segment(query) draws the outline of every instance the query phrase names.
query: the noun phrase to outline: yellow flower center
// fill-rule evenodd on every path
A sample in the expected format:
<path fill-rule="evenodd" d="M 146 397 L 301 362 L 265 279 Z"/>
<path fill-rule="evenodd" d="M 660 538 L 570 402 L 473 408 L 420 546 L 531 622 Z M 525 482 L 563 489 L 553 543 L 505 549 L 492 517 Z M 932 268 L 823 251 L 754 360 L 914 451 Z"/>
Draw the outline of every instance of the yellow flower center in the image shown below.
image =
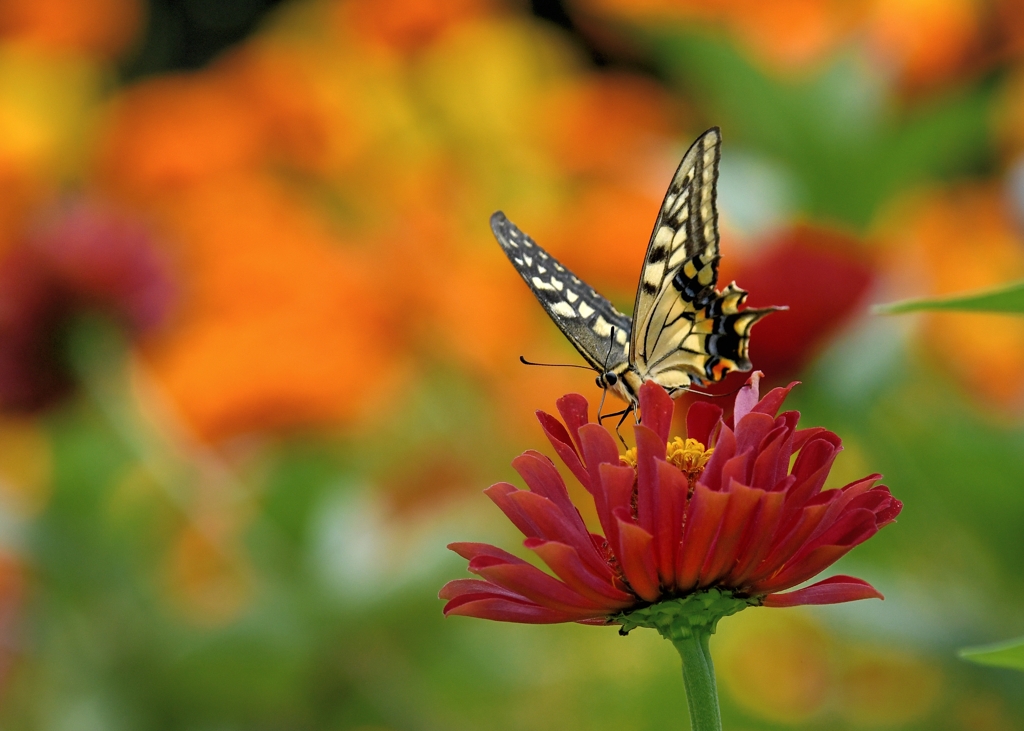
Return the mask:
<path fill-rule="evenodd" d="M 713 454 L 714 449 L 705 449 L 704 445 L 695 439 L 676 437 L 667 444 L 666 460 L 676 466 L 690 478 L 696 479 L 704 469 Z"/>
<path fill-rule="evenodd" d="M 714 448 L 706 449 L 704 445 L 698 441 L 690 438 L 685 439 L 676 436 L 667 444 L 666 461 L 675 466 L 686 475 L 691 488 L 696 482 L 714 452 Z M 637 448 L 629 448 L 625 454 L 620 456 L 620 462 L 635 469 L 637 465 Z"/>

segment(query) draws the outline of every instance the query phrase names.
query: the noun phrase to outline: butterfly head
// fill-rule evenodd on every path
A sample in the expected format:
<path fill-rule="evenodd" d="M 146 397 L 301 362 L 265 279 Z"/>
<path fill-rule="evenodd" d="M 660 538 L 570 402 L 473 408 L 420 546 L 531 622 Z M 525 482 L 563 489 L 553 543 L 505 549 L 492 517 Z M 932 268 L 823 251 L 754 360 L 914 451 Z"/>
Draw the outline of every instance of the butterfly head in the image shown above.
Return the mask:
<path fill-rule="evenodd" d="M 599 388 L 606 389 L 612 388 L 618 383 L 619 379 L 617 375 L 613 372 L 607 372 L 599 375 L 596 380 L 596 383 Z"/>
<path fill-rule="evenodd" d="M 626 364 L 616 369 L 608 369 L 598 375 L 595 382 L 599 388 L 612 392 L 631 405 L 638 403 L 638 393 L 643 380 L 635 370 Z"/>

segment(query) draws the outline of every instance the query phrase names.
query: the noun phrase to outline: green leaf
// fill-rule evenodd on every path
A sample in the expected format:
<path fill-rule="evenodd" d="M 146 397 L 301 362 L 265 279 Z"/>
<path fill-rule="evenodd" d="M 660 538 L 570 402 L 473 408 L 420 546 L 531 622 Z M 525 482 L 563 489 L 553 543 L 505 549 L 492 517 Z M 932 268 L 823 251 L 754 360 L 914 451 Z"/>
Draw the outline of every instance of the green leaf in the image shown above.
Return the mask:
<path fill-rule="evenodd" d="M 980 664 L 1024 670 L 1024 636 L 1013 640 L 987 645 L 962 649 L 959 653 L 960 657 L 969 661 Z"/>
<path fill-rule="evenodd" d="M 1014 314 L 1024 314 L 1024 280 L 995 289 L 961 295 L 932 298 L 913 299 L 875 307 L 875 312 L 881 314 L 899 314 L 918 311 L 951 311 Z"/>

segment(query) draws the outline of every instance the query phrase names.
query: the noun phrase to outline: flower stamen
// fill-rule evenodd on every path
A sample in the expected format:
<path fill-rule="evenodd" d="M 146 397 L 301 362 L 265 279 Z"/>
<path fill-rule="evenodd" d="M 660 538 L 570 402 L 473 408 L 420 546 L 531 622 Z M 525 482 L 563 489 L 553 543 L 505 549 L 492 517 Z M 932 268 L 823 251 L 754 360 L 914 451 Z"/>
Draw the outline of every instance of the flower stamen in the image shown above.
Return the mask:
<path fill-rule="evenodd" d="M 714 452 L 714 448 L 706 449 L 702 443 L 695 439 L 676 436 L 668 443 L 667 448 L 666 460 L 675 466 L 686 475 L 691 494 L 697 481 Z"/>
<path fill-rule="evenodd" d="M 686 475 L 691 493 L 700 476 L 714 452 L 714 448 L 706 448 L 702 443 L 695 439 L 676 436 L 667 445 L 666 460 Z M 637 449 L 634 447 L 627 450 L 620 458 L 620 464 L 637 469 Z"/>

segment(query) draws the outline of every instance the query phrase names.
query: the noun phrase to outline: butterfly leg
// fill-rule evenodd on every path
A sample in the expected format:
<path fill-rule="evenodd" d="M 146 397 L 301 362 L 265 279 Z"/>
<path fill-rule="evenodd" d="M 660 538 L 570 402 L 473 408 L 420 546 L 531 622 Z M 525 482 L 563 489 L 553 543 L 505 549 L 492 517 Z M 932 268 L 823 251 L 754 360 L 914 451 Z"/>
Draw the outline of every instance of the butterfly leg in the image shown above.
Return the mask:
<path fill-rule="evenodd" d="M 598 419 L 599 423 L 602 423 L 604 419 L 622 415 L 627 413 L 631 410 L 628 408 L 622 411 L 599 415 Z"/>
<path fill-rule="evenodd" d="M 627 450 L 630 448 L 622 436 L 620 430 L 621 427 L 631 412 L 635 413 L 635 408 L 627 408 L 621 412 L 621 417 L 616 426 L 616 434 L 623 445 Z"/>

